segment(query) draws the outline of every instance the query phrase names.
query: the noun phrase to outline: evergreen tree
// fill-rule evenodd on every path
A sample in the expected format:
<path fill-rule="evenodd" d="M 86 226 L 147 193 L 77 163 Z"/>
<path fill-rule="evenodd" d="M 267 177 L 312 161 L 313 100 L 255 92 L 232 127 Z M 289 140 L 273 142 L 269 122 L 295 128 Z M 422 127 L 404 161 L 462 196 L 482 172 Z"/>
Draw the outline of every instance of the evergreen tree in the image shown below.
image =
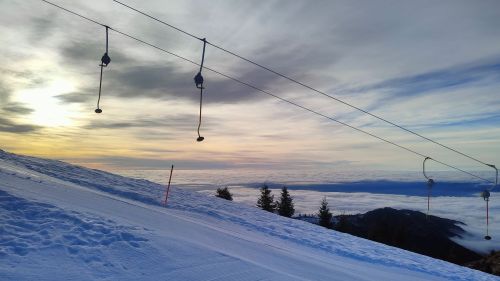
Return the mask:
<path fill-rule="evenodd" d="M 279 215 L 287 217 L 292 217 L 295 211 L 294 208 L 293 199 L 290 195 L 288 191 L 286 186 L 283 186 L 280 199 L 276 204 L 277 209 Z"/>
<path fill-rule="evenodd" d="M 233 200 L 232 195 L 229 190 L 228 187 L 223 187 L 225 188 L 217 188 L 217 192 L 216 197 L 217 197 L 228 200 L 232 201 Z"/>
<path fill-rule="evenodd" d="M 322 227 L 330 228 L 332 225 L 332 214 L 329 209 L 328 206 L 328 202 L 326 201 L 326 197 L 324 197 L 321 203 L 321 205 L 318 213 L 319 221 L 319 225 L 324 226 Z"/>
<path fill-rule="evenodd" d="M 265 185 L 259 190 L 261 191 L 261 195 L 257 202 L 257 207 L 258 207 L 269 212 L 274 212 L 274 211 L 276 207 L 274 201 L 274 194 L 273 196 L 267 185 Z"/>

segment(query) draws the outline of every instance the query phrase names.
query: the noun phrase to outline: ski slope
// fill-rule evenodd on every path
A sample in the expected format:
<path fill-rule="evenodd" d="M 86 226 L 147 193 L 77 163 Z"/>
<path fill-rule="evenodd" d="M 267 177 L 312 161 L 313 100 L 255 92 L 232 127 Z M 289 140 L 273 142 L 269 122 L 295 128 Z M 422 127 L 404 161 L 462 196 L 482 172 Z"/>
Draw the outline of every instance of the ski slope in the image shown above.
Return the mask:
<path fill-rule="evenodd" d="M 75 166 L 61 162 L 11 154 L 0 150 L 0 273 L 0 280 L 219 280 L 241 281 L 252 280 L 500 280 L 494 276 L 388 246 L 329 230 L 301 221 L 285 218 L 247 206 L 194 192 L 172 188 L 168 208 L 160 204 L 164 186 L 147 181 L 127 178 L 100 171 Z"/>

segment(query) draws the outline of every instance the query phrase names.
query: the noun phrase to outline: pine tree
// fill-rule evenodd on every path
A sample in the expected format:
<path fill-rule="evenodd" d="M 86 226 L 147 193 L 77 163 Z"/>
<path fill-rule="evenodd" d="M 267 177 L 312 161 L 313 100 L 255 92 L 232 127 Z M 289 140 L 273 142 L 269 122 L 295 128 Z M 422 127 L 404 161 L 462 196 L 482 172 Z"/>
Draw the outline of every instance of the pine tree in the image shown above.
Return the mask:
<path fill-rule="evenodd" d="M 287 217 L 292 217 L 295 211 L 294 208 L 293 199 L 290 195 L 288 191 L 286 186 L 283 186 L 281 193 L 280 201 L 276 202 L 276 205 L 278 212 L 279 215 Z"/>
<path fill-rule="evenodd" d="M 217 192 L 216 197 L 217 197 L 228 200 L 232 201 L 233 200 L 232 195 L 229 190 L 228 187 L 223 187 L 225 188 L 217 188 Z"/>
<path fill-rule="evenodd" d="M 269 212 L 274 212 L 274 211 L 276 207 L 274 201 L 274 194 L 273 196 L 267 185 L 265 185 L 259 190 L 261 191 L 261 195 L 257 202 L 257 207 Z"/>
<path fill-rule="evenodd" d="M 332 214 L 329 209 L 328 206 L 328 202 L 326 201 L 326 197 L 324 197 L 321 203 L 321 204 L 318 215 L 319 219 L 319 225 L 320 225 L 327 228 L 331 228 L 332 224 Z"/>

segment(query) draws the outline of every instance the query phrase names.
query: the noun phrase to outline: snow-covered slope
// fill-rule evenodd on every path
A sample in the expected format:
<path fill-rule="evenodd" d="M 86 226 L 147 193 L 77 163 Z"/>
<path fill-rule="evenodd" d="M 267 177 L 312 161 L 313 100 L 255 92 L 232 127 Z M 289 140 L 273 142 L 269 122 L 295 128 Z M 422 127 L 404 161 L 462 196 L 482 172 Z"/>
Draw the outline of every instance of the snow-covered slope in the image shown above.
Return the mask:
<path fill-rule="evenodd" d="M 275 280 L 499 280 L 494 276 L 409 252 L 322 228 L 305 222 L 281 217 L 250 207 L 173 187 L 168 207 L 163 207 L 159 201 L 165 187 L 148 181 L 127 178 L 103 172 L 70 165 L 62 162 L 15 155 L 0 150 L 0 280 Z"/>

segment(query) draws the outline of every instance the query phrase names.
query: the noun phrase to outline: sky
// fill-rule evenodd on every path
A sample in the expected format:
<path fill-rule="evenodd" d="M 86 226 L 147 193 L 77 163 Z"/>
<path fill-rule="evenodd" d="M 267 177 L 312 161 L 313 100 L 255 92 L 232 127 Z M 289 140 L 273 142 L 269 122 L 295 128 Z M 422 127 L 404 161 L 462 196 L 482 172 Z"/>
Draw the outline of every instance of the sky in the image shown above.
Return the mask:
<path fill-rule="evenodd" d="M 393 170 L 420 171 L 423 158 L 275 99 L 208 71 L 203 72 L 205 82 L 202 133 L 206 141 L 196 143 L 199 93 L 192 81 L 199 67 L 110 31 L 109 52 L 112 62 L 104 71 L 101 105 L 103 114 L 94 114 L 99 86 L 100 59 L 105 50 L 105 29 L 64 12 L 38 0 L 21 1 L 7 0 L 0 3 L 0 148 L 12 152 L 56 159 L 99 169 L 167 169 L 174 163 L 179 169 L 362 170 Z M 500 3 L 496 1 L 170 1 L 148 1 L 126 0 L 128 4 L 216 44 L 329 94 L 489 163 L 500 164 Z M 455 166 L 472 171 L 488 171 L 488 167 L 439 147 L 261 69 L 208 45 L 205 58 L 205 65 L 282 97 Z M 201 60 L 202 43 L 111 1 L 53 1 L 58 4 L 196 62 Z M 429 170 L 447 170 L 443 165 L 429 163 Z"/>

